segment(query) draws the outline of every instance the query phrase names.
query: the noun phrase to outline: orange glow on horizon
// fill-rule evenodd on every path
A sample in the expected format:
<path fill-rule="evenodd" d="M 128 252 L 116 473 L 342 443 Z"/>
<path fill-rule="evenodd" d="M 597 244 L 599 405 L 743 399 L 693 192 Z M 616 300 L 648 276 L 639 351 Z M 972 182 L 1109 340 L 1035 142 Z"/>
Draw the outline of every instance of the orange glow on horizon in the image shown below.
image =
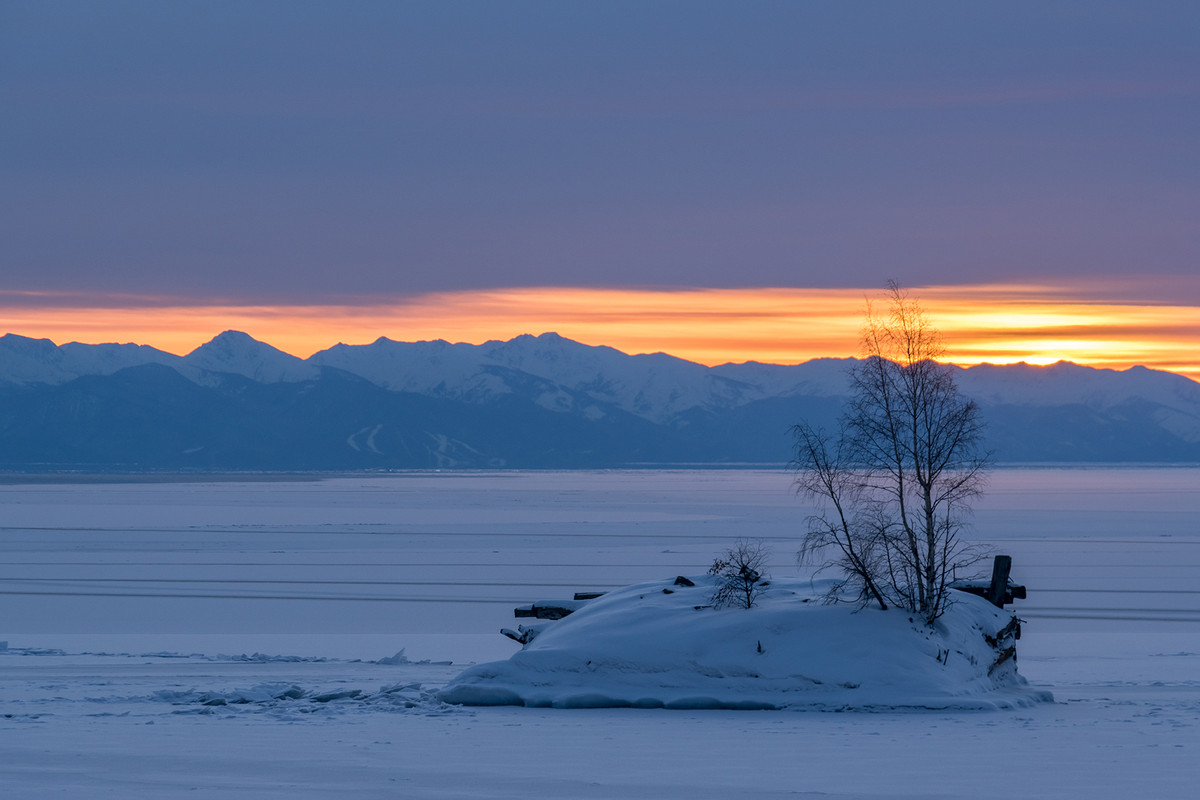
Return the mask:
<path fill-rule="evenodd" d="M 589 344 L 610 346 L 628 353 L 664 352 L 704 364 L 750 361 L 797 363 L 815 358 L 857 356 L 866 300 L 885 308 L 879 291 L 859 289 L 651 289 L 542 287 L 437 293 L 401 298 L 368 298 L 327 305 L 280 305 L 192 304 L 168 298 L 100 298 L 108 307 L 0 291 L 0 315 L 7 332 L 60 342 L 136 342 L 183 355 L 226 329 L 236 329 L 302 358 L 337 343 L 366 344 L 381 336 L 401 341 L 440 339 L 476 343 L 550 331 Z M 911 290 L 947 343 L 946 361 L 959 364 L 1072 361 L 1091 366 L 1121 369 L 1137 365 L 1172 371 L 1200 381 L 1200 306 L 1115 299 L 1094 287 L 995 285 L 915 288 Z"/>

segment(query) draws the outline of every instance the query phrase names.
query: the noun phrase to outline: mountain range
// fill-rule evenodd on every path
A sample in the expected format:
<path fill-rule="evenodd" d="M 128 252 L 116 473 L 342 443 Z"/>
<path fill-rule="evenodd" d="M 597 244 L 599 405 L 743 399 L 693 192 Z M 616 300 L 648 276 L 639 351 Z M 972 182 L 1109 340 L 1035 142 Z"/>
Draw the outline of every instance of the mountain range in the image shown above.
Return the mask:
<path fill-rule="evenodd" d="M 796 365 L 749 363 L 709 367 L 663 354 L 629 355 L 608 347 L 586 345 L 549 333 L 475 345 L 440 341 L 405 343 L 382 338 L 369 345 L 340 344 L 301 360 L 240 332 L 227 331 L 183 357 L 136 344 L 62 344 L 9 334 L 0 338 L 0 469 L 24 471 L 89 470 L 338 470 L 428 468 L 583 468 L 678 464 L 786 464 L 791 458 L 790 426 L 804 419 L 832 426 L 847 396 L 849 359 L 820 359 Z M 981 405 L 989 444 L 999 463 L 1200 462 L 1200 384 L 1179 375 L 1137 367 L 1117 372 L 1062 362 L 1048 366 L 1015 365 L 954 368 L 959 389 Z"/>

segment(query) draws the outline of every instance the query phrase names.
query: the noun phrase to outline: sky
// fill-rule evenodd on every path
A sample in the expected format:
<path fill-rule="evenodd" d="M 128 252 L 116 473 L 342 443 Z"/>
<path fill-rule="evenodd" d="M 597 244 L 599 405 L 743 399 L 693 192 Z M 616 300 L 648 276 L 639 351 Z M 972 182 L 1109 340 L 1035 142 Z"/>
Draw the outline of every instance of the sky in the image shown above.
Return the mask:
<path fill-rule="evenodd" d="M 302 2 L 0 0 L 0 329 L 61 341 L 134 341 L 184 353 L 230 327 L 302 356 L 336 343 L 388 338 L 477 341 L 547 331 L 635 352 L 664 351 L 710 363 L 855 355 L 864 302 L 892 279 L 911 289 L 943 331 L 951 360 L 1048 362 L 1062 358 L 1103 366 L 1145 364 L 1200 377 L 1200 5 L 1190 2 L 550 2 Z"/>

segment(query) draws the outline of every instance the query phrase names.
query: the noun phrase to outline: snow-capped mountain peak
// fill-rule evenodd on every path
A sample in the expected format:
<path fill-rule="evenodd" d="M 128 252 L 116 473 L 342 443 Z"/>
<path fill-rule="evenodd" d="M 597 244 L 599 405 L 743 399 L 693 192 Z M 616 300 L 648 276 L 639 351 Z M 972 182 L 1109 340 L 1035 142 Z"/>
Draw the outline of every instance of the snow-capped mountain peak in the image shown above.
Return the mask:
<path fill-rule="evenodd" d="M 88 345 L 73 342 L 57 346 L 50 339 L 34 339 L 10 333 L 0 337 L 0 383 L 58 385 L 85 375 L 108 375 L 125 368 L 150 363 L 159 363 L 174 366 L 179 361 L 178 357 L 145 345 L 108 343 L 96 345 Z"/>
<path fill-rule="evenodd" d="M 230 330 L 222 333 L 182 358 L 182 364 L 187 367 L 210 372 L 239 374 L 256 381 L 265 383 L 280 382 L 296 382 L 315 378 L 320 372 L 315 366 L 239 331 Z"/>
<path fill-rule="evenodd" d="M 405 343 L 382 337 L 367 345 L 338 344 L 303 361 L 238 331 L 226 331 L 183 358 L 138 345 L 64 345 L 12 335 L 0 337 L 0 452 L 26 453 L 31 463 L 76 462 L 80 438 L 105 443 L 87 457 L 96 463 L 143 463 L 133 449 L 151 415 L 162 426 L 161 437 L 145 446 L 167 448 L 154 463 L 217 463 L 212 455 L 229 429 L 237 426 L 239 446 L 254 429 L 273 432 L 251 450 L 292 465 L 299 456 L 275 453 L 280 425 L 293 437 L 309 435 L 310 466 L 351 463 L 319 449 L 340 442 L 368 466 L 477 465 L 585 465 L 698 461 L 787 462 L 790 426 L 805 419 L 834 425 L 848 391 L 850 359 L 821 359 L 793 366 L 749 362 L 708 367 L 664 354 L 628 355 L 610 347 L 591 346 L 550 333 L 476 345 L 439 340 Z M 1200 384 L 1179 375 L 1141 368 L 1113 371 L 1062 363 L 1046 367 L 1021 365 L 955 368 L 959 388 L 982 406 L 997 456 L 1009 461 L 1200 461 Z M 75 377 L 99 377 L 155 361 L 176 370 L 143 370 L 110 382 L 92 380 L 66 387 Z M 293 389 L 277 386 L 267 390 L 222 378 L 233 372 L 259 385 L 305 382 Z M 195 425 L 209 413 L 213 427 L 208 443 L 195 441 Z M 132 407 L 140 410 L 131 431 L 118 428 Z M 240 450 L 223 463 L 248 464 Z M 291 397 L 295 407 L 281 408 L 280 397 Z"/>

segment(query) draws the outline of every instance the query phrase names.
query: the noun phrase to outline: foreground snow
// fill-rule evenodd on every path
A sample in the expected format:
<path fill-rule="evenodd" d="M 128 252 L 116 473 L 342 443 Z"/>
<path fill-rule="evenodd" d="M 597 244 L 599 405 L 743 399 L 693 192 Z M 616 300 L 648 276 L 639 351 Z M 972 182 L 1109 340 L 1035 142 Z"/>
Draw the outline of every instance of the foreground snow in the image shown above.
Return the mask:
<path fill-rule="evenodd" d="M 1029 633 L 1021 641 L 1022 666 L 1057 702 L 998 712 L 883 710 L 868 713 L 607 709 L 472 708 L 441 703 L 434 696 L 462 667 L 438 663 L 445 654 L 493 653 L 512 644 L 497 635 L 360 637 L 255 635 L 262 654 L 236 652 L 250 637 L 196 637 L 189 641 L 209 653 L 143 652 L 144 636 L 21 635 L 0 653 L 0 797 L 17 799 L 49 797 L 196 798 L 287 800 L 330 798 L 672 798 L 703 800 L 734 797 L 863 800 L 942 797 L 1007 798 L 1193 798 L 1200 743 L 1200 633 L 1102 635 Z M 411 657 L 386 655 L 398 642 Z M 87 649 L 103 641 L 105 652 Z"/>
<path fill-rule="evenodd" d="M 521 603 L 702 571 L 738 535 L 772 543 L 775 581 L 799 578 L 791 552 L 802 515 L 785 472 L 411 474 L 308 482 L 0 486 L 0 604 L 0 778 L 2 798 L 117 797 L 127 800 L 381 798 L 814 798 L 852 800 L 891 798 L 1194 798 L 1200 750 L 1200 616 L 1195 591 L 1200 555 L 1200 470 L 998 471 L 976 512 L 974 536 L 1014 556 L 1014 577 L 1029 586 L 1018 663 L 1032 690 L 1053 692 L 1055 702 L 990 711 L 875 707 L 870 713 L 479 707 L 445 704 L 437 695 L 469 665 L 508 659 L 519 647 L 498 633 Z"/>
<path fill-rule="evenodd" d="M 708 576 L 693 578 L 691 587 L 668 580 L 623 588 L 592 601 L 565 619 L 551 623 L 510 660 L 479 665 L 461 674 L 437 695 L 444 702 L 472 705 L 517 705 L 564 708 L 625 707 L 685 709 L 870 708 L 1009 708 L 1052 699 L 1048 692 L 1028 689 L 1012 658 L 1002 658 L 994 642 L 1013 617 L 975 596 L 961 595 L 932 629 L 902 611 L 823 604 L 829 583 L 797 580 L 772 582 L 754 609 L 714 609 L 708 603 L 717 579 Z"/>

